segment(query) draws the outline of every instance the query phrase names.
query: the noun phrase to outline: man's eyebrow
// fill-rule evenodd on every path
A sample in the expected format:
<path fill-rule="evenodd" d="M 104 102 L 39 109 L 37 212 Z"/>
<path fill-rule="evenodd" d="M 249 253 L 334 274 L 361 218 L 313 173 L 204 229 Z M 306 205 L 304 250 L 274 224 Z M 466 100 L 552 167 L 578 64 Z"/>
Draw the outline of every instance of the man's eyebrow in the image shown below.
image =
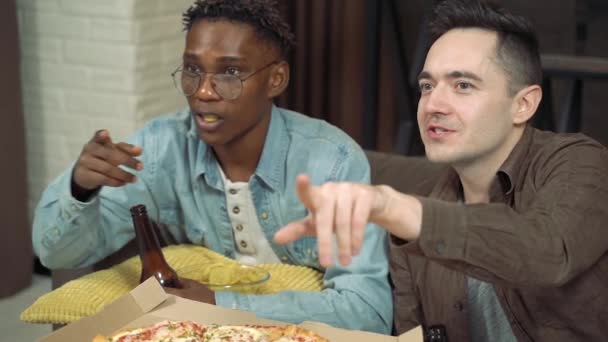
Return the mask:
<path fill-rule="evenodd" d="M 452 79 L 461 78 L 465 78 L 474 80 L 479 82 L 483 82 L 483 80 L 477 75 L 471 72 L 467 71 L 453 71 L 447 74 L 446 73 L 446 77 Z M 423 79 L 434 79 L 428 71 L 423 71 L 419 74 L 418 78 L 418 82 L 419 81 Z"/>
<path fill-rule="evenodd" d="M 183 57 L 183 59 L 187 59 L 192 60 L 197 59 L 198 56 L 196 54 L 188 52 L 184 52 Z"/>
<path fill-rule="evenodd" d="M 467 71 L 453 71 L 447 74 L 448 79 L 449 78 L 455 79 L 458 78 L 465 78 L 473 80 L 480 82 L 484 82 L 483 81 L 479 76 L 474 73 Z"/>
<path fill-rule="evenodd" d="M 432 77 L 430 73 L 426 71 L 422 71 L 418 76 L 418 81 L 422 80 L 423 79 L 432 79 Z"/>
<path fill-rule="evenodd" d="M 246 58 L 241 57 L 237 56 L 221 56 L 216 59 L 216 62 L 221 63 L 227 64 L 230 63 L 242 63 L 246 61 Z M 183 57 L 183 59 L 192 60 L 198 60 L 200 56 L 194 53 L 190 52 L 184 52 Z"/>
<path fill-rule="evenodd" d="M 241 63 L 246 61 L 246 58 L 235 56 L 222 56 L 218 58 L 217 57 L 217 62 L 222 63 Z"/>

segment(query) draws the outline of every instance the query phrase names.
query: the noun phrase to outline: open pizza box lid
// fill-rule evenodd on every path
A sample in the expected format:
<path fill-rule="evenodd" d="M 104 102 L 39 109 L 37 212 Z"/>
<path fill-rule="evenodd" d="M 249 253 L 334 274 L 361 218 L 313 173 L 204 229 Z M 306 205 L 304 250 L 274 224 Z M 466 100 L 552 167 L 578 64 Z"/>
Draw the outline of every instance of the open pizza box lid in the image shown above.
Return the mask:
<path fill-rule="evenodd" d="M 97 314 L 72 323 L 39 340 L 39 342 L 89 342 L 98 334 L 109 335 L 123 328 L 141 327 L 167 319 L 176 320 L 191 320 L 206 324 L 217 324 L 238 325 L 249 324 L 272 325 L 282 325 L 286 323 L 257 318 L 254 313 L 230 309 L 189 300 L 167 294 L 154 278 L 150 278 L 131 291 L 107 306 Z M 420 327 L 411 330 L 397 337 L 358 331 L 340 329 L 316 322 L 305 322 L 300 325 L 316 332 L 331 341 L 346 341 L 387 342 L 391 341 L 406 342 L 423 342 L 422 333 Z"/>

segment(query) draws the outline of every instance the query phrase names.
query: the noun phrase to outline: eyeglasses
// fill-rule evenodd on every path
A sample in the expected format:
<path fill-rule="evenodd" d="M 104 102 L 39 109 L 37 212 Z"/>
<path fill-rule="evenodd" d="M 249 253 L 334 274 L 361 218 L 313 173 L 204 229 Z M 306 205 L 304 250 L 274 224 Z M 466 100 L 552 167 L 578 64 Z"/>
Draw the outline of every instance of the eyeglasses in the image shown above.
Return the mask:
<path fill-rule="evenodd" d="M 240 96 L 243 88 L 243 82 L 250 78 L 259 72 L 278 62 L 279 61 L 274 61 L 260 68 L 243 78 L 233 74 L 206 72 L 195 72 L 183 69 L 183 65 L 179 66 L 171 75 L 173 79 L 176 89 L 182 94 L 187 97 L 194 95 L 199 89 L 201 85 L 201 81 L 205 75 L 210 75 L 211 85 L 216 93 L 224 100 L 235 100 Z"/>

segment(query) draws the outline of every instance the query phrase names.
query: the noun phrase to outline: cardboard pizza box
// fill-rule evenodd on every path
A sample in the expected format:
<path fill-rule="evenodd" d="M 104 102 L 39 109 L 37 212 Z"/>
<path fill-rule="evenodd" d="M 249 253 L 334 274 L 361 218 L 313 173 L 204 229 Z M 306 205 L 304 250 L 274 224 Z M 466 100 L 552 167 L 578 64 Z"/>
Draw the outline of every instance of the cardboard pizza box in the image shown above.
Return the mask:
<path fill-rule="evenodd" d="M 154 278 L 150 278 L 131 291 L 107 306 L 97 314 L 72 323 L 39 340 L 39 342 L 89 342 L 96 334 L 108 335 L 120 329 L 144 326 L 167 319 L 176 320 L 191 320 L 206 324 L 220 324 L 239 325 L 244 324 L 283 325 L 287 323 L 258 318 L 254 313 L 220 307 L 177 297 L 166 293 Z M 316 332 L 331 341 L 400 342 L 423 342 L 421 327 L 416 328 L 397 337 L 358 331 L 340 329 L 316 322 L 305 322 L 300 325 Z"/>

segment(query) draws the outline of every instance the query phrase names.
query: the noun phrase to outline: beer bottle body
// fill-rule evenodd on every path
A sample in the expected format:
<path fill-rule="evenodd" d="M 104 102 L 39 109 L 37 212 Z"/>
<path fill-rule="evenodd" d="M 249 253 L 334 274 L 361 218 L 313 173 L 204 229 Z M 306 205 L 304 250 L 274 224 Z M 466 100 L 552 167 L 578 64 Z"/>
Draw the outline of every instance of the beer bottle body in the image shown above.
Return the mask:
<path fill-rule="evenodd" d="M 140 204 L 132 207 L 130 211 L 132 216 L 138 249 L 142 267 L 140 282 L 144 281 L 153 275 L 161 285 L 165 287 L 180 288 L 182 287 L 176 272 L 166 261 L 162 252 L 158 238 L 149 218 L 145 206 Z"/>

